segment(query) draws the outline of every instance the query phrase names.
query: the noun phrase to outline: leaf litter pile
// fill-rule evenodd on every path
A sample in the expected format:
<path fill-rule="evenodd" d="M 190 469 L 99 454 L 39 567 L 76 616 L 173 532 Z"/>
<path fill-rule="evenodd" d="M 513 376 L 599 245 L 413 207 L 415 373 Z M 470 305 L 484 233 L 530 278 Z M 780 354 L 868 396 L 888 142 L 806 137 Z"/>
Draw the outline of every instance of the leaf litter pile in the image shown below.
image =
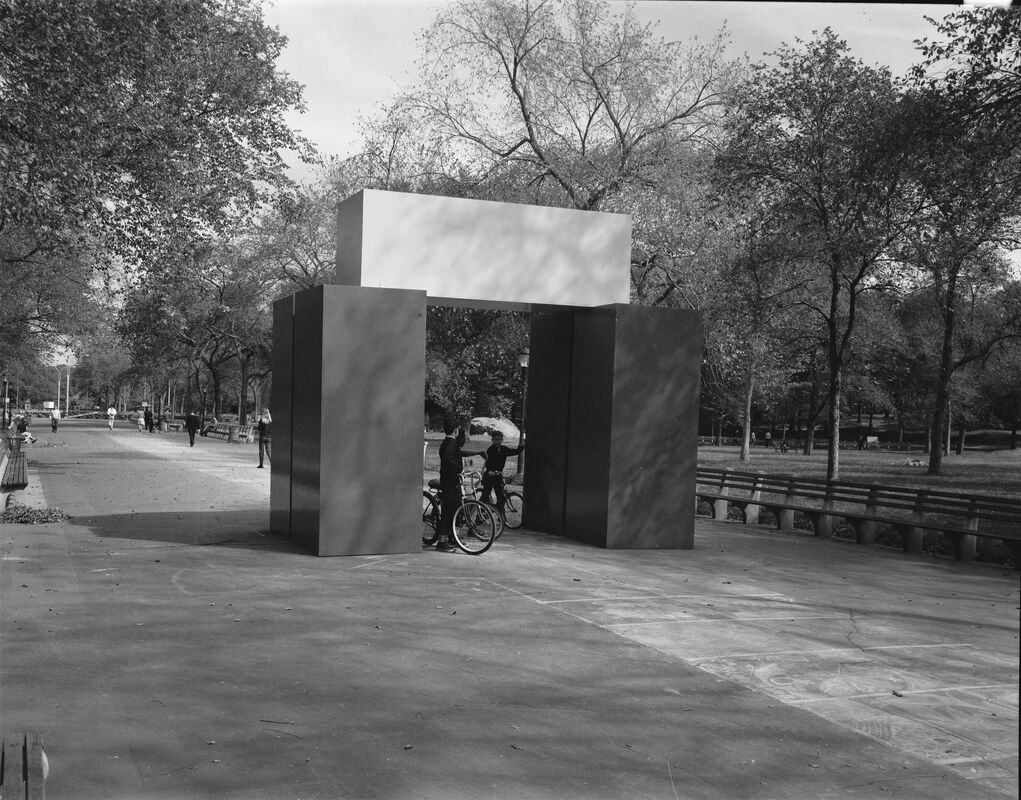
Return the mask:
<path fill-rule="evenodd" d="M 15 503 L 11 503 L 7 508 L 0 513 L 0 523 L 19 524 L 42 524 L 61 521 L 71 518 L 58 508 L 34 508 Z"/>

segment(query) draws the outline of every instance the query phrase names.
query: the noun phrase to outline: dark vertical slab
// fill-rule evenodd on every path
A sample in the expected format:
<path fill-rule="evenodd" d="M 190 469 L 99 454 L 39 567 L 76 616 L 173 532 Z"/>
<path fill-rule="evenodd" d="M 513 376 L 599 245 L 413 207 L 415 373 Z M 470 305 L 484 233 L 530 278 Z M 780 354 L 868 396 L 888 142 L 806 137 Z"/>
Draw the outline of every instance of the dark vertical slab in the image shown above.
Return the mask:
<path fill-rule="evenodd" d="M 694 501 L 702 337 L 701 320 L 697 312 L 616 304 L 612 308 L 614 319 L 613 386 L 612 413 L 610 424 L 607 534 L 606 547 L 691 549 L 694 544 Z"/>
<path fill-rule="evenodd" d="M 277 300 L 273 305 L 273 342 L 272 359 L 273 379 L 270 402 L 270 409 L 273 420 L 273 434 L 270 491 L 270 529 L 276 534 L 287 538 L 291 538 L 291 441 L 292 375 L 294 296 Z"/>
<path fill-rule="evenodd" d="M 295 294 L 291 329 L 290 416 L 284 414 L 290 436 L 290 539 L 301 547 L 319 556 L 414 552 L 420 549 L 422 407 L 425 353 L 425 292 L 340 286 L 322 286 Z M 280 307 L 279 337 L 273 347 L 286 351 L 286 308 Z M 283 504 L 284 487 L 277 496 Z"/>
<path fill-rule="evenodd" d="M 321 480 L 319 555 L 332 555 L 415 552 L 421 551 L 422 417 L 424 389 L 426 292 L 326 285 L 323 321 L 324 358 L 322 367 L 321 440 L 320 464 Z"/>
<path fill-rule="evenodd" d="M 297 293 L 294 297 L 292 378 L 291 443 L 291 541 L 313 554 L 320 555 L 320 497 L 322 433 L 322 388 L 324 365 L 323 319 L 324 315 L 324 287 L 317 287 Z"/>
<path fill-rule="evenodd" d="M 605 548 L 607 539 L 609 484 L 611 474 L 610 449 L 614 394 L 613 373 L 615 321 L 611 308 L 575 309 L 573 316 L 573 351 L 572 355 L 564 536 Z"/>
<path fill-rule="evenodd" d="M 572 313 L 572 328 L 564 490 L 563 536 L 606 548 L 692 548 L 694 532 L 694 501 L 700 360 L 702 342 L 701 321 L 697 314 L 677 310 L 616 305 L 592 309 L 575 309 Z M 545 345 L 532 342 L 533 357 Z"/>
<path fill-rule="evenodd" d="M 531 528 L 555 534 L 563 534 L 569 412 L 572 343 L 573 337 L 573 310 L 534 309 L 530 321 L 530 360 L 528 372 L 526 433 L 527 455 L 525 462 L 525 524 Z"/>

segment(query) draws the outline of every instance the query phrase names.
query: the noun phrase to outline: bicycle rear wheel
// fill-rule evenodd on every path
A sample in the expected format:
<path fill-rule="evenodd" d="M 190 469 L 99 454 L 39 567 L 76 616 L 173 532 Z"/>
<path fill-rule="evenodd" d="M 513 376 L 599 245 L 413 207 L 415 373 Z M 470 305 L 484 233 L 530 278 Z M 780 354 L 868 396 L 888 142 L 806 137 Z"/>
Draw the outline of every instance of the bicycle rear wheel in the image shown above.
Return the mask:
<path fill-rule="evenodd" d="M 440 517 L 440 507 L 437 498 L 430 493 L 423 491 L 422 536 L 423 544 L 430 545 L 434 544 L 437 539 Z"/>
<path fill-rule="evenodd" d="M 503 512 L 503 519 L 506 526 L 510 529 L 517 529 L 521 527 L 523 518 L 523 498 L 521 494 L 515 491 L 509 491 L 505 493 L 505 502 Z"/>
<path fill-rule="evenodd" d="M 496 536 L 496 513 L 482 502 L 471 500 L 465 500 L 455 513 L 453 524 L 453 533 L 455 542 L 463 552 L 473 555 L 480 555 L 490 548 Z"/>

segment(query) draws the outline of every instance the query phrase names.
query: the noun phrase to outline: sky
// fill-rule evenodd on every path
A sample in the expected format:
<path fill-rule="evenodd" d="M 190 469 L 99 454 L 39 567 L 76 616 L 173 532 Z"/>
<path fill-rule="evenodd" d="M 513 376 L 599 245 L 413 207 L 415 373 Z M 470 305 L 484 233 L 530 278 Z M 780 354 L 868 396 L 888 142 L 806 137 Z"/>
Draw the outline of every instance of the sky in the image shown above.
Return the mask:
<path fill-rule="evenodd" d="M 449 2 L 430 0 L 265 0 L 264 18 L 290 39 L 277 65 L 305 87 L 306 114 L 290 116 L 289 122 L 311 140 L 324 155 L 349 156 L 358 152 L 359 118 L 372 116 L 402 89 L 414 83 L 418 55 L 417 36 Z M 899 76 L 920 58 L 912 41 L 935 34 L 935 28 L 924 17 L 939 18 L 957 9 L 956 5 L 934 5 L 883 3 L 808 3 L 639 0 L 635 5 L 642 21 L 658 22 L 657 33 L 667 41 L 685 41 L 695 36 L 707 40 L 725 24 L 731 36 L 731 56 L 746 54 L 755 62 L 785 42 L 793 44 L 796 38 L 806 39 L 828 26 L 849 43 L 852 54 L 869 64 L 882 64 Z M 611 0 L 611 5 L 624 9 L 622 0 Z M 296 177 L 303 177 L 301 168 L 295 168 Z"/>

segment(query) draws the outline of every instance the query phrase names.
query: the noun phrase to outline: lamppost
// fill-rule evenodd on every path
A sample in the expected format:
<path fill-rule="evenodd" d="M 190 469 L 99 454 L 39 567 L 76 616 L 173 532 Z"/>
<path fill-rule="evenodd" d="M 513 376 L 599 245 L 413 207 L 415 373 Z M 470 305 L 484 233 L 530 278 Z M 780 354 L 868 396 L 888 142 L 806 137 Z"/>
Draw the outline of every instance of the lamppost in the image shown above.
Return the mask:
<path fill-rule="evenodd" d="M 521 373 L 521 390 L 520 409 L 519 432 L 519 445 L 523 442 L 525 434 L 525 423 L 527 380 L 527 372 L 529 364 L 529 349 L 526 345 L 518 354 L 518 360 Z M 514 482 L 519 484 L 523 483 L 524 453 L 522 452 L 517 454 L 517 470 L 514 478 Z"/>
<path fill-rule="evenodd" d="M 8 417 L 9 411 L 9 403 L 8 388 L 9 386 L 8 379 L 5 375 L 3 379 L 3 392 L 2 401 L 3 405 L 2 414 L 2 430 L 6 431 L 9 423 Z"/>
<path fill-rule="evenodd" d="M 61 378 L 62 372 L 65 372 L 66 376 L 65 403 L 65 413 L 69 413 L 69 383 L 72 364 L 69 363 L 61 365 L 54 365 L 57 372 L 57 382 L 56 405 L 57 409 L 60 410 Z"/>

